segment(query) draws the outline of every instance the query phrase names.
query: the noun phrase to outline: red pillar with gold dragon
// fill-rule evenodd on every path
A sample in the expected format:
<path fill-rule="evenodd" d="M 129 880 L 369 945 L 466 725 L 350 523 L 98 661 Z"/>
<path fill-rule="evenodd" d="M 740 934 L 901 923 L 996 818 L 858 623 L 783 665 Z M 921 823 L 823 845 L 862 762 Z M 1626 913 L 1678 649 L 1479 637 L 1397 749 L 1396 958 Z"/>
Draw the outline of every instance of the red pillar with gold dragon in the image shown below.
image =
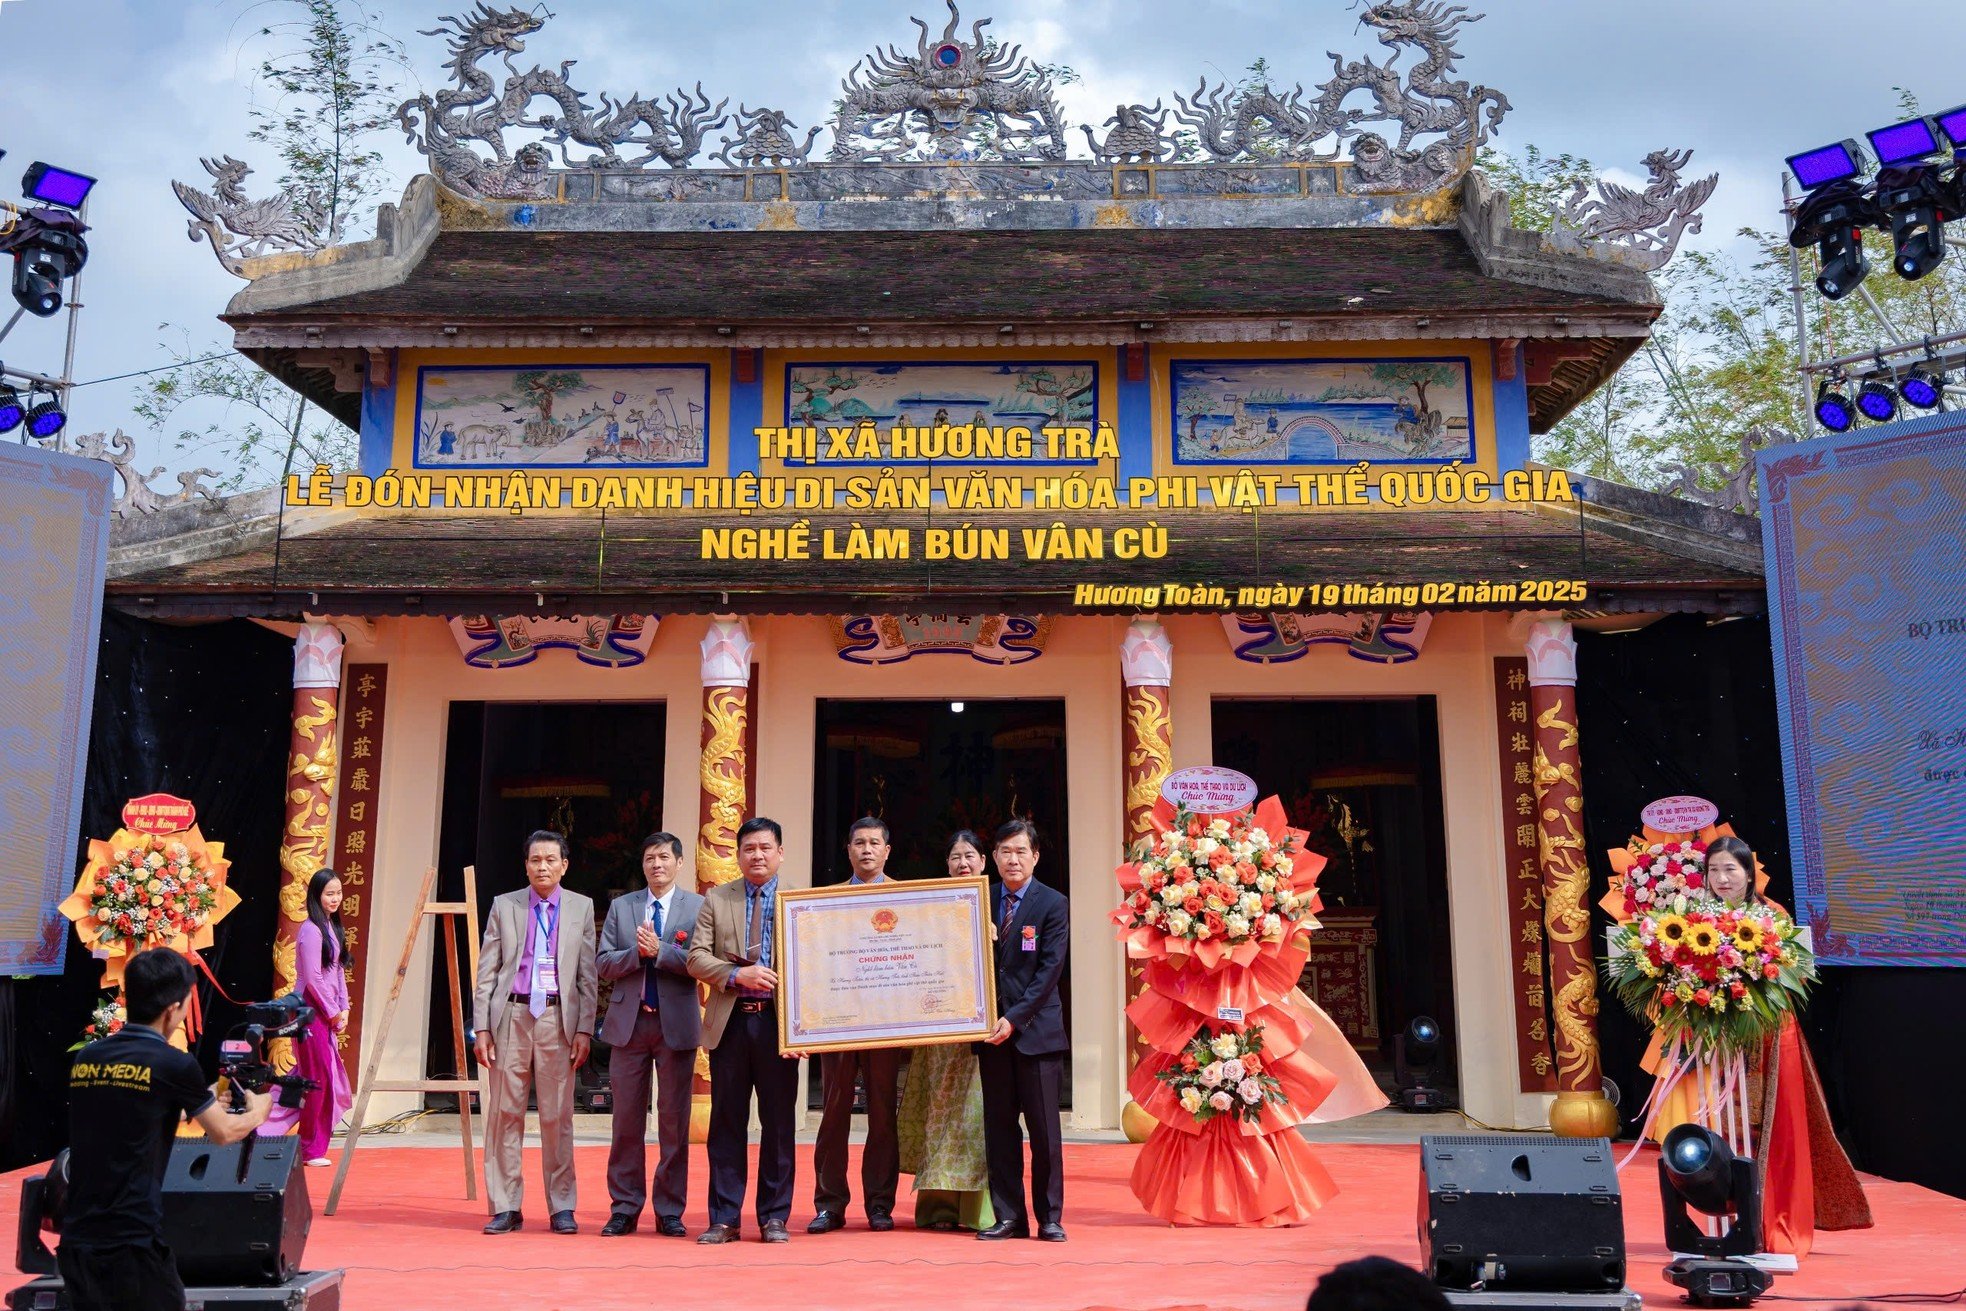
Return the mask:
<path fill-rule="evenodd" d="M 754 647 L 746 621 L 736 616 L 713 616 L 701 641 L 702 725 L 700 741 L 700 799 L 695 865 L 699 893 L 737 878 L 736 835 L 747 808 L 746 731 L 750 713 L 749 696 Z M 691 1118 L 691 1141 L 707 1141 L 709 1105 L 708 1052 L 698 1052 Z"/>
<path fill-rule="evenodd" d="M 1129 860 L 1142 842 L 1151 842 L 1156 834 L 1154 813 L 1163 783 L 1172 769 L 1170 699 L 1172 646 L 1163 626 L 1155 618 L 1143 617 L 1130 623 L 1120 647 L 1123 688 L 1121 732 L 1124 793 L 1124 847 Z M 1154 1119 L 1130 1099 L 1122 1113 L 1122 1126 L 1131 1142 L 1144 1142 L 1154 1127 Z M 1130 1019 L 1126 1023 L 1126 1068 L 1129 1078 L 1141 1059 L 1151 1051 Z M 1125 958 L 1125 1002 L 1130 1005 L 1144 988 L 1144 962 Z"/>
<path fill-rule="evenodd" d="M 1596 1020 L 1599 1007 L 1588 901 L 1588 873 L 1583 832 L 1578 719 L 1576 708 L 1576 643 L 1569 622 L 1556 618 L 1540 618 L 1529 626 L 1526 643 L 1533 742 L 1533 773 L 1538 819 L 1538 847 L 1545 901 L 1545 938 L 1548 946 L 1547 993 L 1557 1065 L 1557 1090 L 1549 1115 L 1553 1132 L 1566 1137 L 1612 1137 L 1618 1129 L 1617 1111 L 1603 1094 Z"/>

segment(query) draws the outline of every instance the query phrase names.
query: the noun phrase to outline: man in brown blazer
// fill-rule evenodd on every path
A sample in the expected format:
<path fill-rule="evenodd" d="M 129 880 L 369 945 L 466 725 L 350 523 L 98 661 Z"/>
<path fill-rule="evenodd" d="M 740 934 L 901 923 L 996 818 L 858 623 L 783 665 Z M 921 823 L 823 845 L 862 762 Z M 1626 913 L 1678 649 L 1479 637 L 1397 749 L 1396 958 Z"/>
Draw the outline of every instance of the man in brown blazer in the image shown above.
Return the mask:
<path fill-rule="evenodd" d="M 568 844 L 559 832 L 535 831 L 526 843 L 527 889 L 502 894 L 493 900 L 483 942 L 474 996 L 475 1053 L 486 1074 L 485 1179 L 492 1219 L 483 1232 L 502 1235 L 522 1228 L 522 1149 L 529 1088 L 537 1097 L 543 1168 L 553 1233 L 577 1233 L 572 1121 L 575 1070 L 588 1059 L 598 1006 L 594 905 L 590 898 L 560 887 L 568 866 Z"/>
<path fill-rule="evenodd" d="M 797 1054 L 782 1055 L 778 1046 L 776 999 L 780 954 L 774 939 L 778 872 L 785 856 L 781 827 L 773 820 L 753 816 L 738 829 L 736 857 L 742 878 L 710 889 L 699 912 L 688 961 L 689 974 L 710 986 L 703 1024 L 704 1045 L 709 1052 L 712 1103 L 707 1147 L 710 1167 L 710 1226 L 697 1241 L 707 1245 L 737 1241 L 747 1180 L 747 1140 L 752 1096 L 756 1095 L 761 1131 L 755 1210 L 764 1242 L 785 1243 L 794 1185 L 798 1074 Z"/>

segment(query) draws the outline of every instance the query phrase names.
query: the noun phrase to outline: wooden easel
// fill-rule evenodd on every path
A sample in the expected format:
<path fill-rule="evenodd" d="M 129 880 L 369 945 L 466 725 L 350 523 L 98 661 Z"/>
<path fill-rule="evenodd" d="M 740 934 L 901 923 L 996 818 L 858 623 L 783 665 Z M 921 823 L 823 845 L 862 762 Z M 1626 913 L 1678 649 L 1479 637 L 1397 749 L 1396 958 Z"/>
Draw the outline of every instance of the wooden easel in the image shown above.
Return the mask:
<path fill-rule="evenodd" d="M 472 978 L 475 984 L 479 958 L 479 937 L 474 865 L 464 868 L 464 900 L 460 902 L 432 902 L 438 870 L 432 866 L 425 875 L 399 963 L 379 1025 L 373 1031 L 370 1052 L 353 1110 L 343 1151 L 323 1214 L 333 1215 L 365 1125 L 370 1096 L 377 1092 L 455 1092 L 458 1098 L 466 1199 L 476 1199 L 477 1166 L 471 1118 L 471 1094 L 479 1092 L 479 1079 L 464 1076 L 468 1070 L 464 998 L 457 957 L 458 918 L 462 917 Z M 448 976 L 457 1079 L 378 1080 L 379 1066 L 423 924 L 430 917 L 438 918 Z"/>

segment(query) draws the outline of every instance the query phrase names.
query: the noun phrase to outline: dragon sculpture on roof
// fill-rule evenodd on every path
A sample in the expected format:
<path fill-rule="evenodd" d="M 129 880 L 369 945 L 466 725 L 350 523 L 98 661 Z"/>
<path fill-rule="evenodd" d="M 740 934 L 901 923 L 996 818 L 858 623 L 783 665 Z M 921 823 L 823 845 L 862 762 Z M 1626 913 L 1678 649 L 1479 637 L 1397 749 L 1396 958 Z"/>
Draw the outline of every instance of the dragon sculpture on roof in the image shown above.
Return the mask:
<path fill-rule="evenodd" d="M 938 41 L 931 47 L 929 25 L 919 17 L 910 19 L 921 32 L 913 56 L 893 44 L 856 63 L 844 81 L 830 158 L 836 162 L 930 159 L 1062 160 L 1068 152 L 1062 114 L 1053 97 L 1050 78 L 1015 46 L 1005 49 L 981 35 L 989 19 L 975 20 L 967 42 L 956 36 L 960 16 L 955 0 L 946 0 L 950 18 Z"/>
<path fill-rule="evenodd" d="M 503 139 L 507 128 L 536 128 L 557 147 L 566 166 L 614 170 L 639 169 L 658 160 L 672 168 L 684 168 L 699 153 L 707 134 L 726 124 L 728 99 L 713 106 L 699 83 L 693 92 L 678 90 L 659 101 L 636 94 L 619 100 L 601 92 L 599 110 L 566 80 L 575 60 L 562 61 L 557 70 L 537 66 L 521 73 L 512 58 L 525 50 L 524 37 L 542 28 L 544 19 L 528 11 L 495 9 L 482 1 L 468 17 L 446 16 L 439 27 L 420 34 L 447 36 L 453 86 L 411 98 L 398 108 L 398 120 L 411 144 L 418 145 L 445 183 L 468 197 L 529 198 L 539 195 L 542 171 L 514 160 Z M 501 88 L 480 64 L 497 55 L 509 74 Z M 531 105 L 542 97 L 558 105 L 558 113 L 531 115 Z M 580 162 L 573 159 L 569 147 L 578 144 L 596 152 Z M 490 161 L 466 143 L 476 141 L 491 149 Z M 624 158 L 622 147 L 643 151 L 639 158 Z"/>
<path fill-rule="evenodd" d="M 1216 160 L 1334 160 L 1343 156 L 1346 141 L 1353 141 L 1353 191 L 1364 193 L 1431 191 L 1449 184 L 1471 165 L 1473 155 L 1511 107 L 1506 96 L 1489 88 L 1450 78 L 1460 57 L 1456 43 L 1461 27 L 1482 17 L 1436 0 L 1389 1 L 1366 7 L 1359 21 L 1379 31 L 1379 42 L 1394 51 L 1382 64 L 1371 59 L 1349 60 L 1328 51 L 1334 74 L 1308 98 L 1301 83 L 1286 95 L 1266 83 L 1232 90 L 1220 83 L 1211 90 L 1203 81 L 1192 97 L 1177 96 L 1176 116 L 1187 125 L 1202 152 Z M 1396 66 L 1400 54 L 1412 48 L 1424 57 L 1403 75 Z M 1361 90 L 1370 94 L 1373 108 L 1346 108 L 1346 101 Z M 1361 128 L 1368 123 L 1397 128 L 1397 140 Z M 1416 137 L 1436 135 L 1439 139 L 1416 149 Z"/>

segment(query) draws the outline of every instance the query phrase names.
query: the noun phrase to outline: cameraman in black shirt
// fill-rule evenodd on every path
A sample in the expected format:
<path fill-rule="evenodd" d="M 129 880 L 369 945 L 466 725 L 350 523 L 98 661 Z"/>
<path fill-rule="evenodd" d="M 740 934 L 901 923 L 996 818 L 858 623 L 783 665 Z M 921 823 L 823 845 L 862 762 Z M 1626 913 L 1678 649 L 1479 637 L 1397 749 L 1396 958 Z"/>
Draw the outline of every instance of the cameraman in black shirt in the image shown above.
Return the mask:
<path fill-rule="evenodd" d="M 222 1145 L 244 1139 L 267 1118 L 272 1099 L 268 1093 L 246 1093 L 247 1110 L 233 1114 L 220 1107 L 195 1058 L 169 1043 L 186 1018 L 194 975 L 183 954 L 159 947 L 139 953 L 125 966 L 124 987 L 128 1024 L 116 1034 L 86 1046 L 77 1054 L 71 1070 L 69 1180 L 56 1258 L 75 1311 L 183 1311 L 186 1295 L 172 1255 L 163 1240 L 161 1186 L 180 1120 L 194 1118 L 212 1144 Z"/>

